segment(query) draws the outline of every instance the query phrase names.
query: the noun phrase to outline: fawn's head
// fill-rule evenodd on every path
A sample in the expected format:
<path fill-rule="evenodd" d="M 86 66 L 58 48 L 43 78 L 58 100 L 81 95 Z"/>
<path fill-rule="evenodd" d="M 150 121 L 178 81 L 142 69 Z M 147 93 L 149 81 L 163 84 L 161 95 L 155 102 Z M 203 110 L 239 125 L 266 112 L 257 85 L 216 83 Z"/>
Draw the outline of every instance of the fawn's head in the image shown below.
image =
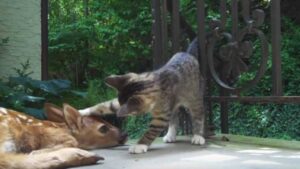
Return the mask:
<path fill-rule="evenodd" d="M 63 104 L 63 108 L 62 109 L 50 103 L 45 103 L 45 111 L 47 115 L 48 120 L 56 122 L 65 123 L 71 134 L 75 137 L 79 144 L 79 147 L 86 149 L 90 149 L 97 148 L 107 147 L 119 145 L 125 143 L 127 139 L 127 134 L 121 133 L 119 129 L 98 117 L 92 116 L 81 116 L 78 111 L 78 110 L 67 104 Z"/>

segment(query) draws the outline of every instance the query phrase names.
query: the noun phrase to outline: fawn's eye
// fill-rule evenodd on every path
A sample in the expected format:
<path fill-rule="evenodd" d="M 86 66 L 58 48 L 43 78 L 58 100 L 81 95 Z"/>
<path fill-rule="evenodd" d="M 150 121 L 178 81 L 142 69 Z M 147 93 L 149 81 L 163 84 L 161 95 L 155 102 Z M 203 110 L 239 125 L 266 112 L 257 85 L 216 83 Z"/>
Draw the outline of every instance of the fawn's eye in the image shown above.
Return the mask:
<path fill-rule="evenodd" d="M 101 133 L 106 134 L 109 130 L 109 129 L 106 125 L 104 125 L 102 126 L 97 130 Z"/>

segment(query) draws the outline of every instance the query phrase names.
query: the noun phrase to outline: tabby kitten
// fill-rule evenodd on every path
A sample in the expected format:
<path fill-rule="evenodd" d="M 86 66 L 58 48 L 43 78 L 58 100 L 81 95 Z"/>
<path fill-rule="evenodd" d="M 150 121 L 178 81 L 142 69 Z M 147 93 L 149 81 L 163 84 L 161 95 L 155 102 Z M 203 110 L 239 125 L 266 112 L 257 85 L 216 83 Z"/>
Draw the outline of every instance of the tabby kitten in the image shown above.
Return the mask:
<path fill-rule="evenodd" d="M 98 115 L 103 116 L 112 114 L 116 114 L 120 107 L 120 105 L 118 101 L 118 98 L 114 98 L 114 99 L 100 103 L 91 107 L 86 108 L 81 110 L 79 110 L 80 114 L 84 116 L 93 115 Z M 192 55 L 200 60 L 198 48 L 198 38 L 194 38 L 191 43 L 190 43 L 186 52 Z"/>
<path fill-rule="evenodd" d="M 147 112 L 151 112 L 153 117 L 149 129 L 137 143 L 129 148 L 129 153 L 143 153 L 147 152 L 148 148 L 155 138 L 168 126 L 168 131 L 163 140 L 168 143 L 176 141 L 177 111 L 180 106 L 183 106 L 189 109 L 189 112 L 192 118 L 193 132 L 193 136 L 191 142 L 193 144 L 203 145 L 206 142 L 203 136 L 204 132 L 204 123 L 205 117 L 203 103 L 203 95 L 204 91 L 202 83 L 203 79 L 199 71 L 199 65 L 197 60 L 191 55 L 188 53 L 182 52 L 174 55 L 166 65 L 156 71 L 138 74 L 130 73 L 123 75 L 114 75 L 110 76 L 105 80 L 108 85 L 118 90 L 118 104 L 116 99 L 105 103 L 101 103 L 93 107 L 81 111 L 81 114 L 90 114 L 94 109 L 95 114 L 102 114 L 106 111 L 110 113 L 116 112 L 118 116 L 123 116 L 139 114 Z"/>

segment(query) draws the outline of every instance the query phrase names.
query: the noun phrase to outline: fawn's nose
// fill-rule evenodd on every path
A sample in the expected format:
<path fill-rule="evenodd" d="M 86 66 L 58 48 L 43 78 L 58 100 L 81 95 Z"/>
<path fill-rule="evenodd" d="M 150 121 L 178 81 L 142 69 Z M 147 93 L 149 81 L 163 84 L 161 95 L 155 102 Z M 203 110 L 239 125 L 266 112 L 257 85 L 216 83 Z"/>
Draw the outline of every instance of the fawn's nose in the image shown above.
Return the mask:
<path fill-rule="evenodd" d="M 126 132 L 122 132 L 119 138 L 119 144 L 123 144 L 127 141 L 128 137 L 128 134 Z"/>

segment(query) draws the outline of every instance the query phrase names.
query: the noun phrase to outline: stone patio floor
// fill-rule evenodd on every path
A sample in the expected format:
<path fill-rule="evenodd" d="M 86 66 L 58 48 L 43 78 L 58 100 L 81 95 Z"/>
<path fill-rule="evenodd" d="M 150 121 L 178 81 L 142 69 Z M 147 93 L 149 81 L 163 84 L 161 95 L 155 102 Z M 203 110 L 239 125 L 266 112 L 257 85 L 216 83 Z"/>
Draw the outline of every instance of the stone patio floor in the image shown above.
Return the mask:
<path fill-rule="evenodd" d="M 252 137 L 241 137 L 226 135 L 229 141 L 222 141 L 225 136 L 219 136 L 207 141 L 208 143 L 204 146 L 191 145 L 188 137 L 180 137 L 176 143 L 162 143 L 161 138 L 158 138 L 152 145 L 147 153 L 143 154 L 128 154 L 128 147 L 135 141 L 129 141 L 128 145 L 106 149 L 96 150 L 93 151 L 104 157 L 105 160 L 96 165 L 80 167 L 75 169 L 156 169 L 237 169 L 300 169 L 300 142 L 292 141 L 286 141 L 270 139 L 263 139 Z"/>

